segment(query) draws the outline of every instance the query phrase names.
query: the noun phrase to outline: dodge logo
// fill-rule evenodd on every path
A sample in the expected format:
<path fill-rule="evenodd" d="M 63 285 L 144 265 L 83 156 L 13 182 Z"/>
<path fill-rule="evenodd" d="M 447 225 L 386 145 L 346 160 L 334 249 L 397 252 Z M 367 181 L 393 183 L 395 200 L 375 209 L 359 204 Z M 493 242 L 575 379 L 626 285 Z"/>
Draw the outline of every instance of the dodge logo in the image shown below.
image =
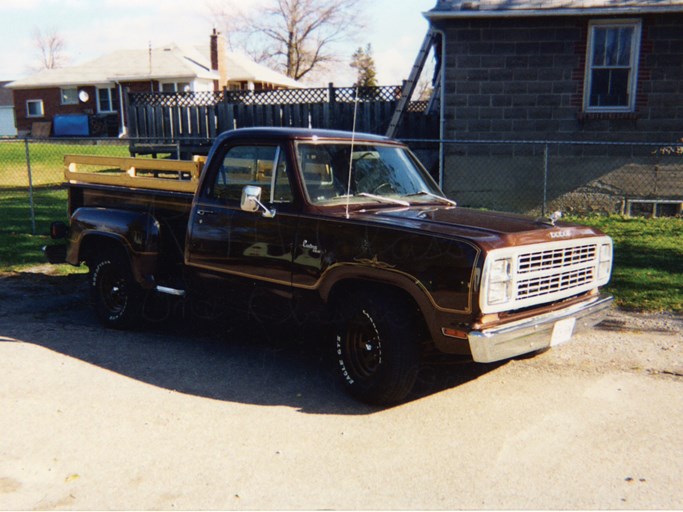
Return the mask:
<path fill-rule="evenodd" d="M 552 239 L 563 238 L 567 238 L 571 235 L 569 230 L 563 230 L 561 231 L 554 231 L 549 233 L 549 234 Z"/>

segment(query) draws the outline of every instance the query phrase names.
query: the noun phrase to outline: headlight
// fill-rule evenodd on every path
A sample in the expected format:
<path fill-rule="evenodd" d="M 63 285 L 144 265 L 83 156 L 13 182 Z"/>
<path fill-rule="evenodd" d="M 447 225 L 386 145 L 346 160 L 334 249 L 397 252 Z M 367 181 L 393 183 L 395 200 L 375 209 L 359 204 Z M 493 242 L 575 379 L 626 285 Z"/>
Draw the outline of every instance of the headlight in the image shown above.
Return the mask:
<path fill-rule="evenodd" d="M 489 268 L 489 274 L 487 286 L 487 301 L 488 305 L 505 303 L 511 299 L 512 293 L 512 260 L 509 258 L 494 260 Z"/>
<path fill-rule="evenodd" d="M 598 266 L 598 280 L 608 279 L 610 275 L 611 271 L 612 263 L 612 244 L 602 244 L 600 248 L 600 252 Z"/>

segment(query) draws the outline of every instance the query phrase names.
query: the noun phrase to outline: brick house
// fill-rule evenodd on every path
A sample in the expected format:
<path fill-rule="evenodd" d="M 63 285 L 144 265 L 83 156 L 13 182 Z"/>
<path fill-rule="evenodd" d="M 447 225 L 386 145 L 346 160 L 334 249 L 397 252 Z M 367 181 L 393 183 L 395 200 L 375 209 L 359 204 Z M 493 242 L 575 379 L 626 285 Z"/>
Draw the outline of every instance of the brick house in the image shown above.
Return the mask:
<path fill-rule="evenodd" d="M 683 137 L 683 0 L 616 1 L 612 0 L 442 0 L 425 15 L 440 38 L 442 139 L 466 140 L 533 141 L 590 141 L 675 143 Z M 501 169 L 501 165 L 510 169 L 507 183 L 485 185 L 492 192 L 487 200 L 472 200 L 492 207 L 504 203 L 511 184 L 521 187 L 531 187 L 540 178 L 523 170 L 538 159 L 534 148 L 501 144 L 487 149 L 482 145 L 475 150 L 453 145 L 445 147 L 442 164 L 443 172 L 459 175 L 458 183 L 452 182 L 453 190 L 469 183 L 472 194 L 482 193 L 481 169 Z M 671 188 L 660 183 L 657 191 L 647 191 L 639 184 L 623 188 L 624 179 L 615 184 L 614 173 L 623 173 L 625 164 L 617 165 L 618 158 L 606 169 L 587 171 L 586 163 L 568 159 L 562 163 L 573 177 L 571 185 L 560 185 L 554 196 L 570 193 L 600 181 L 603 187 L 617 187 L 621 197 L 655 194 L 683 199 L 683 183 L 679 166 L 671 166 Z M 569 158 L 586 153 L 585 146 L 555 149 Z M 607 147 L 590 150 L 597 162 L 601 155 L 615 157 L 614 148 Z M 509 159 L 513 151 L 515 155 L 528 154 L 529 158 Z M 535 199 L 521 209 L 534 209 Z M 643 163 L 640 171 L 646 172 L 649 164 Z M 614 203 L 604 209 L 614 210 Z"/>
<path fill-rule="evenodd" d="M 290 88 L 301 87 L 297 82 L 256 63 L 242 55 L 226 51 L 223 38 L 214 31 L 210 39 L 210 44 L 203 47 L 182 48 L 174 44 L 158 48 L 135 50 L 120 50 L 77 66 L 42 71 L 26 78 L 8 84 L 8 88 L 13 90 L 17 125 L 20 136 L 29 133 L 39 124 L 51 123 L 52 135 L 115 136 L 126 133 L 126 117 L 121 100 L 129 92 L 169 92 L 221 90 L 225 87 L 232 89 L 263 88 Z"/>

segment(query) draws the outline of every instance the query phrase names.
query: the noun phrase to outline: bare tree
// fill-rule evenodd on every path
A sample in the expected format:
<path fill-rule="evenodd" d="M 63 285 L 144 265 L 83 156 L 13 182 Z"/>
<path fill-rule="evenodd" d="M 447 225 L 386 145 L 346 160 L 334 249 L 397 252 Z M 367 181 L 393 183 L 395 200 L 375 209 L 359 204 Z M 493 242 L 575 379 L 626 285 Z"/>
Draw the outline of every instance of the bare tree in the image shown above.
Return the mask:
<path fill-rule="evenodd" d="M 337 44 L 353 37 L 362 27 L 361 0 L 267 0 L 264 7 L 242 17 L 237 27 L 233 18 L 227 22 L 232 24 L 232 30 L 229 39 L 231 46 L 240 46 L 259 62 L 266 62 L 275 67 L 291 78 L 299 80 L 329 64 L 341 60 L 335 48 Z M 242 38 L 236 37 L 236 32 L 242 33 Z"/>
<path fill-rule="evenodd" d="M 36 26 L 33 31 L 33 39 L 34 45 L 39 52 L 40 64 L 40 69 L 54 69 L 63 66 L 66 61 L 64 54 L 65 42 L 60 33 L 54 28 L 49 28 L 44 32 Z"/>

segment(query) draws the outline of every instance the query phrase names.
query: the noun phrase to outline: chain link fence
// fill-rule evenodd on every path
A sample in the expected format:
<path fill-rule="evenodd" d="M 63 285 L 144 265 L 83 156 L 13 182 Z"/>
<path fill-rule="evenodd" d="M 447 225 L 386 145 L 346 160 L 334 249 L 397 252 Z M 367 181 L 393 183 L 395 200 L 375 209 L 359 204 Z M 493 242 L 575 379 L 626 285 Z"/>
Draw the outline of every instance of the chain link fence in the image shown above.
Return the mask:
<path fill-rule="evenodd" d="M 656 216 L 681 216 L 683 204 L 683 145 L 671 145 L 633 142 L 625 143 L 575 141 L 503 141 L 435 140 L 431 141 L 407 141 L 420 147 L 416 151 L 436 179 L 440 179 L 444 192 L 463 206 L 537 215 L 558 211 L 583 215 L 593 213 Z M 439 165 L 439 153 L 444 165 Z"/>
<path fill-rule="evenodd" d="M 631 143 L 531 141 L 408 140 L 410 144 L 435 178 L 440 179 L 445 193 L 463 206 L 537 215 L 559 210 L 575 214 L 602 213 L 659 216 L 681 216 L 683 204 L 683 146 L 670 146 L 647 143 Z M 0 139 L 0 230 L 12 233 L 46 234 L 52 221 L 66 218 L 67 191 L 63 184 L 63 159 L 65 154 L 89 154 L 113 156 L 129 156 L 130 140 L 106 139 Z M 181 153 L 178 147 L 172 154 Z"/>
<path fill-rule="evenodd" d="M 129 156 L 129 141 L 116 139 L 0 139 L 0 230 L 7 233 L 38 234 L 47 234 L 51 221 L 67 219 L 67 190 L 64 184 L 64 156 L 68 154 L 90 154 L 106 156 Z"/>

